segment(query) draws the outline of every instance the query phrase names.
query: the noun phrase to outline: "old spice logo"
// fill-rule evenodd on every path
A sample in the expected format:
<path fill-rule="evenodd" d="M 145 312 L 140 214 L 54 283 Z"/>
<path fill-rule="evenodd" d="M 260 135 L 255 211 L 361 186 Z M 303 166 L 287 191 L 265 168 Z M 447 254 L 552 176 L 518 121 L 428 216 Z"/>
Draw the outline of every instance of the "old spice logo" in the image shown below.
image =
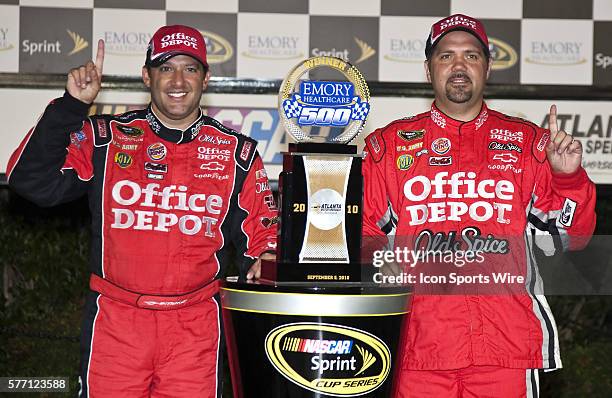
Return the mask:
<path fill-rule="evenodd" d="M 492 219 L 501 224 L 509 224 L 508 214 L 512 209 L 512 201 L 515 190 L 512 181 L 487 179 L 477 180 L 476 172 L 458 172 L 451 175 L 447 172 L 437 172 L 433 179 L 420 175 L 413 177 L 404 184 L 403 191 L 409 202 L 425 202 L 421 204 L 406 206 L 406 210 L 409 216 L 409 226 L 430 223 L 452 221 L 461 221 L 468 219 L 479 222 L 486 222 Z"/>
<path fill-rule="evenodd" d="M 492 141 L 491 143 L 490 141 L 488 148 L 491 150 L 510 151 L 514 151 L 520 153 L 522 153 L 522 148 L 517 145 L 513 143 L 501 143 L 496 141 Z"/>
<path fill-rule="evenodd" d="M 180 232 L 186 235 L 194 235 L 202 232 L 207 238 L 216 236 L 215 230 L 223 205 L 223 198 L 219 195 L 199 193 L 188 193 L 188 187 L 181 185 L 170 185 L 162 188 L 159 183 L 149 183 L 143 188 L 138 183 L 128 180 L 120 180 L 112 187 L 112 197 L 113 201 L 111 210 L 114 218 L 110 228 L 119 229 L 146 230 L 160 232 L 170 232 L 177 227 Z"/>
<path fill-rule="evenodd" d="M 231 140 L 217 136 L 213 136 L 205 134 L 202 134 L 197 137 L 199 141 L 213 144 L 218 145 L 227 145 L 231 144 Z"/>

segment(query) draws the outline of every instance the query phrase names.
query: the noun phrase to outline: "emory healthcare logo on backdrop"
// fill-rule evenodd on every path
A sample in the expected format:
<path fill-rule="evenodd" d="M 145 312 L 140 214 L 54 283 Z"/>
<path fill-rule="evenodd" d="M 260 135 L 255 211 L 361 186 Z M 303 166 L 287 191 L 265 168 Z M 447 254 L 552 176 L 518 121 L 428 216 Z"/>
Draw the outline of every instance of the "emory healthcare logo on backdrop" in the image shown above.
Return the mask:
<path fill-rule="evenodd" d="M 424 51 L 426 38 L 426 33 L 437 19 L 433 17 L 415 17 L 381 16 L 380 21 L 380 44 L 379 65 L 379 81 L 408 82 L 426 82 L 426 77 L 423 66 L 425 59 Z"/>
<path fill-rule="evenodd" d="M 90 57 L 95 57 L 96 44 L 98 38 L 104 39 L 106 46 L 106 56 L 104 66 L 104 74 L 119 75 L 140 76 L 149 40 L 158 27 L 166 24 L 165 11 L 149 10 L 120 9 L 114 8 L 95 8 L 93 12 L 93 35 L 95 39 Z"/>
<path fill-rule="evenodd" d="M 240 13 L 238 17 L 238 23 L 241 28 L 238 31 L 238 77 L 283 78 L 298 60 L 307 57 L 308 49 L 308 15 L 284 15 L 272 14 Z"/>
<path fill-rule="evenodd" d="M 554 20 L 536 19 L 522 20 L 521 67 L 521 83 L 528 84 L 591 84 L 593 72 L 592 67 L 593 39 L 593 32 L 592 21 L 571 20 L 563 21 L 563 28 L 559 29 L 559 22 Z"/>
<path fill-rule="evenodd" d="M 148 43 L 153 33 L 150 32 L 126 31 L 104 31 L 103 38 L 105 42 L 105 49 L 107 54 L 125 56 L 137 56 L 142 58 L 144 53 L 146 53 Z"/>

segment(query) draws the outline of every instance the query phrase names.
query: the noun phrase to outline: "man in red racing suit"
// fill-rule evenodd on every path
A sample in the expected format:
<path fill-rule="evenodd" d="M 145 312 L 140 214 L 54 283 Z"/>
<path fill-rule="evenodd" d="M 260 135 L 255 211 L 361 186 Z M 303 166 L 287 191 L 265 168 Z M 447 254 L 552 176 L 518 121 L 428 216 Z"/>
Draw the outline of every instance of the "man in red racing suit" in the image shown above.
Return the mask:
<path fill-rule="evenodd" d="M 256 150 L 256 141 L 227 128 L 201 112 L 198 94 L 190 101 L 192 121 L 186 128 L 171 128 L 159 117 L 162 112 L 170 113 L 184 104 L 185 93 L 199 92 L 190 85 L 190 79 L 202 86 L 202 65 L 207 67 L 204 41 L 197 30 L 185 27 L 163 27 L 153 38 L 190 35 L 201 50 L 193 54 L 179 46 L 175 53 L 165 54 L 168 60 L 147 73 L 170 73 L 170 98 L 157 99 L 152 87 L 153 104 L 147 108 L 118 115 L 87 116 L 89 105 L 67 93 L 52 102 L 11 158 L 8 169 L 9 184 L 18 193 L 40 205 L 51 206 L 87 194 L 92 217 L 91 268 L 92 273 L 82 329 L 81 396 L 138 397 L 161 396 L 210 397 L 221 396 L 221 316 L 217 283 L 229 261 L 228 250 L 234 244 L 241 276 L 245 276 L 251 265 L 264 253 L 276 250 L 276 209 L 262 161 Z M 175 101 L 166 106 L 162 101 Z"/>
<path fill-rule="evenodd" d="M 431 34 L 440 48 L 429 52 L 427 60 L 436 99 L 428 112 L 394 121 L 366 137 L 364 168 L 364 235 L 374 237 L 393 236 L 395 246 L 422 246 L 418 242 L 428 242 L 428 249 L 437 250 L 436 242 L 457 241 L 461 250 L 477 239 L 489 241 L 489 247 L 510 247 L 505 253 L 484 250 L 484 259 L 497 258 L 523 276 L 522 293 L 493 291 L 481 295 L 466 288 L 467 294 L 445 294 L 434 289 L 433 294 L 415 294 L 403 343 L 402 365 L 398 376 L 396 396 L 401 397 L 530 397 L 537 396 L 537 369 L 555 369 L 561 367 L 557 329 L 549 307 L 541 291 L 541 279 L 535 262 L 533 244 L 546 235 L 570 250 L 584 246 L 593 232 L 595 223 L 595 187 L 580 164 L 581 145 L 556 127 L 555 108 L 551 110 L 549 131 L 528 122 L 488 109 L 481 97 L 489 66 L 484 64 L 488 49 L 480 44 L 487 38 L 479 22 L 467 16 L 452 16 L 435 24 Z M 457 30 L 447 28 L 462 17 L 469 24 Z M 572 168 L 559 169 L 559 157 L 572 164 Z M 473 90 L 474 96 L 465 101 L 466 86 Z M 468 264 L 454 272 L 467 272 L 472 265 Z M 478 268 L 486 272 L 487 261 Z M 461 113 L 471 104 L 471 113 Z M 457 110 L 455 119 L 447 114 Z M 442 34 L 434 31 L 442 25 Z"/>

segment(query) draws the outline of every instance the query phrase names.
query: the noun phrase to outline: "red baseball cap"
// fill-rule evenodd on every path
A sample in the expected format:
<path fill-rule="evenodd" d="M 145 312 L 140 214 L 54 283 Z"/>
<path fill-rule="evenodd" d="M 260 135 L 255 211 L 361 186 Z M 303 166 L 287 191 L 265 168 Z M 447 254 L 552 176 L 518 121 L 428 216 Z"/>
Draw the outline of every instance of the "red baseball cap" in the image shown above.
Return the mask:
<path fill-rule="evenodd" d="M 483 25 L 479 20 L 462 14 L 455 14 L 438 21 L 432 25 L 431 30 L 426 42 L 425 53 L 427 59 L 429 59 L 437 43 L 447 34 L 453 31 L 461 30 L 472 34 L 482 43 L 486 56 L 489 57 L 490 55 L 488 38 Z"/>
<path fill-rule="evenodd" d="M 159 28 L 152 37 L 149 43 L 146 56 L 145 65 L 155 67 L 162 64 L 172 57 L 178 55 L 188 55 L 199 61 L 206 68 L 208 68 L 206 48 L 206 43 L 201 33 L 196 29 L 182 25 L 172 25 Z"/>

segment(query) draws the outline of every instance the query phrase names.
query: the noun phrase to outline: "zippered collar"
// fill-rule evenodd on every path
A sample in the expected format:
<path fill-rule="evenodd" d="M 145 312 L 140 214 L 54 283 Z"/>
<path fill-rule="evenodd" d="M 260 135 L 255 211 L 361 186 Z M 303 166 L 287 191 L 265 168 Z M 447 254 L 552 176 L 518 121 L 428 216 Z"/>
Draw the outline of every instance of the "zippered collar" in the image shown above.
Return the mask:
<path fill-rule="evenodd" d="M 201 109 L 199 109 L 199 116 L 191 125 L 184 130 L 176 129 L 165 126 L 155 114 L 150 103 L 146 111 L 146 118 L 153 132 L 162 139 L 179 144 L 187 143 L 193 141 L 200 131 L 201 126 L 205 123 L 205 117 Z"/>
<path fill-rule="evenodd" d="M 480 127 L 484 124 L 488 117 L 488 108 L 483 100 L 479 114 L 473 119 L 467 122 L 456 120 L 445 114 L 437 107 L 434 100 L 431 106 L 430 117 L 433 122 L 441 128 L 446 130 L 448 128 L 453 130 L 457 130 L 460 128 L 463 130 L 471 130 L 478 131 Z"/>

